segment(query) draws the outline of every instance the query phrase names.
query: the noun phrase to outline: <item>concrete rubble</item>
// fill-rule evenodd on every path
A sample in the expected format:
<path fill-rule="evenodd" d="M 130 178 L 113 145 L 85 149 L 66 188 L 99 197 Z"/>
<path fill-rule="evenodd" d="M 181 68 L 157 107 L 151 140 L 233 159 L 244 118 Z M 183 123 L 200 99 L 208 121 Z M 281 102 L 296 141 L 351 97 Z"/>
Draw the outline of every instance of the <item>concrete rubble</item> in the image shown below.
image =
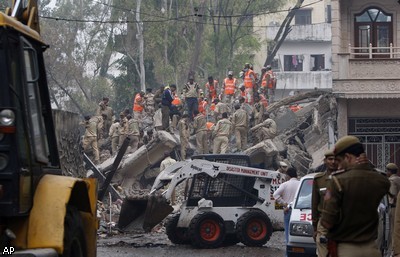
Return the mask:
<path fill-rule="evenodd" d="M 278 135 L 273 139 L 260 142 L 248 148 L 244 153 L 249 155 L 253 163 L 263 163 L 263 168 L 277 170 L 279 161 L 284 161 L 297 169 L 300 176 L 307 174 L 314 168 L 321 164 L 323 159 L 323 154 L 328 148 L 330 140 L 329 135 L 329 130 L 335 131 L 336 121 L 336 101 L 332 94 L 322 91 L 314 91 L 286 98 L 268 106 L 267 111 L 273 115 L 278 127 Z M 133 153 L 125 155 L 112 181 L 112 185 L 118 188 L 124 197 L 135 198 L 146 197 L 147 193 L 159 171 L 159 166 L 164 157 L 164 152 L 179 151 L 180 143 L 178 133 L 173 134 L 163 131 L 158 131 L 157 136 L 148 144 L 141 147 Z M 99 209 L 104 213 L 100 215 L 106 220 L 102 224 L 102 228 L 113 226 L 115 219 L 110 220 L 107 216 L 111 208 L 117 217 L 121 202 L 115 202 L 106 200 Z M 114 158 L 109 158 L 98 166 L 99 170 L 106 174 L 111 168 Z M 294 113 L 289 107 L 294 104 L 299 104 L 302 108 Z M 195 153 L 193 142 L 189 152 Z M 178 202 L 183 199 L 178 190 Z M 233 151 L 235 141 L 231 141 L 231 146 Z"/>

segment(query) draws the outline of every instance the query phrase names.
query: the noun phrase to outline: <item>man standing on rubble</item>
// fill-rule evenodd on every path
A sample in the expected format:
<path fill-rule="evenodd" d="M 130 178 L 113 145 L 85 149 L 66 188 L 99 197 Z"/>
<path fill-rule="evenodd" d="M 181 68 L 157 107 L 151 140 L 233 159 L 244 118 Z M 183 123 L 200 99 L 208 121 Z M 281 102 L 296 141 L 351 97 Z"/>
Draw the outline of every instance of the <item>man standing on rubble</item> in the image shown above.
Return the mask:
<path fill-rule="evenodd" d="M 142 91 L 135 95 L 133 109 L 133 117 L 138 120 L 142 120 L 142 115 L 144 108 L 145 102 L 145 98 L 144 100 L 145 93 Z"/>
<path fill-rule="evenodd" d="M 166 131 L 170 131 L 169 125 L 170 121 L 170 111 L 172 103 L 174 99 L 174 95 L 173 94 L 176 90 L 176 85 L 172 84 L 165 87 L 162 97 L 162 105 L 161 109 L 162 115 L 162 129 Z"/>
<path fill-rule="evenodd" d="M 232 129 L 232 124 L 228 119 L 228 115 L 225 111 L 225 113 L 222 113 L 222 119 L 217 122 L 214 129 L 214 135 L 215 135 L 214 139 L 213 154 L 225 154 L 228 148 L 229 140 Z"/>
<path fill-rule="evenodd" d="M 254 105 L 253 109 L 254 125 L 257 125 L 263 122 L 264 115 L 265 109 L 264 105 L 263 104 L 260 100 L 260 96 L 259 95 L 255 95 L 254 98 Z"/>
<path fill-rule="evenodd" d="M 337 170 L 337 166 L 333 150 L 329 150 L 324 154 L 325 156 L 324 162 L 326 169 L 324 172 L 317 173 L 314 178 L 313 182 L 312 197 L 312 224 L 314 229 L 313 238 L 316 243 L 317 251 L 317 256 L 322 257 L 326 257 L 328 254 L 326 234 L 327 234 L 327 229 L 321 224 L 320 219 L 323 209 L 324 200 L 327 184 L 331 173 Z"/>
<path fill-rule="evenodd" d="M 233 71 L 228 71 L 228 77 L 224 79 L 223 85 L 224 93 L 224 99 L 225 103 L 229 105 L 231 104 L 234 97 L 237 86 L 237 82 L 236 78 L 233 77 Z"/>
<path fill-rule="evenodd" d="M 193 123 L 193 127 L 196 134 L 196 143 L 198 154 L 207 154 L 209 153 L 208 140 L 207 126 L 206 125 L 207 121 L 205 115 L 201 113 L 197 110 L 196 109 L 194 113 L 195 115 L 194 121 Z"/>
<path fill-rule="evenodd" d="M 139 142 L 140 131 L 139 128 L 139 121 L 131 116 L 129 113 L 127 116 L 128 124 L 128 128 L 127 135 L 130 140 L 130 144 L 128 148 L 128 153 L 132 153 L 137 150 Z"/>
<path fill-rule="evenodd" d="M 186 151 L 189 145 L 190 130 L 189 125 L 188 115 L 186 113 L 182 115 L 182 117 L 178 123 L 178 129 L 180 137 L 181 149 L 180 151 L 181 155 L 181 161 L 186 160 Z"/>
<path fill-rule="evenodd" d="M 250 68 L 250 64 L 248 63 L 246 63 L 244 69 L 243 68 L 244 76 L 244 83 L 247 99 L 247 100 L 251 105 L 253 102 L 253 90 L 255 86 L 256 82 L 256 77 L 253 70 L 251 69 Z"/>
<path fill-rule="evenodd" d="M 85 131 L 83 139 L 82 146 L 84 151 L 87 151 L 89 147 L 92 147 L 94 154 L 95 158 L 94 160 L 94 164 L 99 164 L 99 153 L 98 144 L 97 140 L 98 140 L 97 136 L 98 124 L 99 120 L 100 119 L 96 118 L 100 116 L 89 117 L 91 116 L 85 116 L 85 122 L 83 123 L 85 127 Z"/>
<path fill-rule="evenodd" d="M 218 92 L 217 93 L 218 87 L 218 81 L 213 79 L 213 76 L 209 76 L 208 78 L 208 82 L 205 84 L 206 94 L 210 102 L 217 98 Z"/>
<path fill-rule="evenodd" d="M 109 129 L 109 137 L 111 140 L 112 155 L 115 155 L 119 147 L 119 137 L 120 135 L 119 130 L 120 126 L 119 119 L 116 119 Z"/>
<path fill-rule="evenodd" d="M 144 111 L 145 109 L 145 111 L 149 117 L 153 117 L 153 116 L 155 112 L 155 104 L 154 95 L 152 92 L 152 88 L 146 88 L 146 93 L 144 97 L 145 101 Z"/>
<path fill-rule="evenodd" d="M 193 121 L 194 117 L 194 110 L 198 110 L 198 99 L 200 87 L 199 86 L 194 80 L 194 76 L 190 74 L 189 79 L 189 81 L 184 85 L 183 90 L 185 96 L 185 100 L 187 107 L 188 114 L 190 121 Z"/>
<path fill-rule="evenodd" d="M 120 114 L 120 118 L 119 135 L 119 141 L 118 145 L 121 147 L 127 135 L 128 127 L 128 121 L 124 112 L 121 112 Z"/>
<path fill-rule="evenodd" d="M 243 151 L 247 148 L 247 144 L 248 122 L 248 116 L 246 111 L 240 108 L 240 104 L 236 103 L 234 107 L 236 111 L 234 113 L 232 117 L 232 125 L 234 129 L 237 151 Z"/>

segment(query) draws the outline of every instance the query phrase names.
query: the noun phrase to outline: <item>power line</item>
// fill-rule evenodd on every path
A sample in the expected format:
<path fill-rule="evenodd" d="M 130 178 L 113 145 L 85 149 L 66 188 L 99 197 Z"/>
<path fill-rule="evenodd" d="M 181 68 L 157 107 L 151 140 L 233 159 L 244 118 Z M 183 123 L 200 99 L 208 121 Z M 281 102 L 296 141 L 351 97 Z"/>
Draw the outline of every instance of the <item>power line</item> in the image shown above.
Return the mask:
<path fill-rule="evenodd" d="M 289 9 L 272 11 L 256 13 L 243 14 L 231 15 L 218 15 L 214 16 L 194 14 L 176 17 L 167 18 L 160 16 L 155 15 L 142 12 L 139 13 L 148 16 L 162 18 L 158 20 L 141 20 L 140 23 L 163 23 L 171 21 L 185 22 L 190 23 L 201 24 L 206 25 L 210 25 L 209 23 L 201 21 L 189 20 L 186 18 L 195 17 L 200 17 L 209 18 L 213 17 L 218 18 L 244 18 L 263 15 L 272 14 L 283 12 L 290 12 L 291 8 Z M 57 17 L 47 16 L 40 16 L 41 18 L 46 19 L 60 21 L 87 23 L 113 24 L 119 24 L 138 23 L 138 21 L 132 20 L 106 20 L 108 21 L 100 20 L 74 19 Z M 99 2 L 99 3 L 109 7 L 126 11 L 134 13 L 138 13 L 134 10 L 125 8 L 104 3 Z M 320 2 L 319 0 L 303 6 L 296 9 L 302 9 Z M 269 26 L 241 25 L 241 27 L 247 27 L 264 28 Z M 240 25 L 232 25 L 234 27 Z"/>

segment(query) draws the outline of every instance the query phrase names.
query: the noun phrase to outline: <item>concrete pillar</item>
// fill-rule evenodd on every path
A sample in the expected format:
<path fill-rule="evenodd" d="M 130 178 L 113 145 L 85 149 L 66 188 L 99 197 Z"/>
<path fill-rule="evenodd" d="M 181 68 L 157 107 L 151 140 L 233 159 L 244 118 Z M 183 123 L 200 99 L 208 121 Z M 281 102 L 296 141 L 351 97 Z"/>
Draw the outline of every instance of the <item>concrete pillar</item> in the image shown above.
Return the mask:
<path fill-rule="evenodd" d="M 348 113 L 347 106 L 348 108 L 348 103 L 347 99 L 343 98 L 339 98 L 337 99 L 338 107 L 338 115 L 337 119 L 338 133 L 338 139 L 348 134 Z"/>

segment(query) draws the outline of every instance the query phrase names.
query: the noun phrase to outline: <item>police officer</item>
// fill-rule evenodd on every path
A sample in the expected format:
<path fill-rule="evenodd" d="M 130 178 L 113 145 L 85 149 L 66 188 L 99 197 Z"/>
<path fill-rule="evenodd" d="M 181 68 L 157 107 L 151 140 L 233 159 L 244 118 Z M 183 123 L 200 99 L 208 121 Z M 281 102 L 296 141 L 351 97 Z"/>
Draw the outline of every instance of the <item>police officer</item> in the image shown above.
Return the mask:
<path fill-rule="evenodd" d="M 327 235 L 328 241 L 328 249 L 330 256 L 349 257 L 381 257 L 381 254 L 376 245 L 375 240 L 377 236 L 378 220 L 378 214 L 377 210 L 381 200 L 389 191 L 390 183 L 387 177 L 379 173 L 369 164 L 357 164 L 357 157 L 364 152 L 364 148 L 357 137 L 351 136 L 345 136 L 339 140 L 335 145 L 334 152 L 339 170 L 331 174 L 331 178 L 328 182 L 327 189 L 324 198 L 324 206 L 321 217 L 321 223 L 328 231 Z"/>
<path fill-rule="evenodd" d="M 178 123 L 178 129 L 180 137 L 181 149 L 180 154 L 181 152 L 181 160 L 185 160 L 186 158 L 186 151 L 189 145 L 189 141 L 190 133 L 188 114 L 184 113 L 186 114 L 183 114 L 181 119 Z"/>
<path fill-rule="evenodd" d="M 214 129 L 215 138 L 214 139 L 213 154 L 215 154 L 222 153 L 220 154 L 226 153 L 228 146 L 230 134 L 232 129 L 232 125 L 230 121 L 228 119 L 228 115 L 225 111 L 223 114 L 222 112 L 222 119 L 218 121 Z"/>
<path fill-rule="evenodd" d="M 317 247 L 317 255 L 320 257 L 326 257 L 328 253 L 326 237 L 327 231 L 320 223 L 320 218 L 323 208 L 324 198 L 326 190 L 328 180 L 331 173 L 337 170 L 337 166 L 333 150 L 328 150 L 325 154 L 324 165 L 325 163 L 326 170 L 315 175 L 313 184 L 312 199 L 312 222 L 314 230 L 314 234 L 313 237 Z"/>
<path fill-rule="evenodd" d="M 390 182 L 389 199 L 389 206 L 390 210 L 389 211 L 390 228 L 393 229 L 394 225 L 394 220 L 396 205 L 397 196 L 400 191 L 400 178 L 397 174 L 398 170 L 398 166 L 394 163 L 390 163 L 386 165 L 386 173 Z M 391 250 L 393 241 L 389 237 L 388 244 L 388 249 Z"/>
<path fill-rule="evenodd" d="M 248 115 L 246 111 L 240 108 L 240 104 L 238 102 L 234 107 L 236 111 L 234 113 L 232 117 L 232 124 L 234 129 L 235 137 L 236 141 L 237 151 L 244 151 L 247 147 L 247 136 L 249 124 L 248 123 Z"/>
<path fill-rule="evenodd" d="M 194 111 L 195 119 L 194 117 L 193 127 L 195 131 L 196 135 L 196 142 L 197 150 L 199 154 L 207 154 L 209 153 L 208 140 L 207 125 L 206 127 L 207 121 L 205 115 L 201 113 L 197 110 Z"/>
<path fill-rule="evenodd" d="M 112 155 L 115 155 L 118 149 L 119 145 L 119 137 L 120 135 L 119 130 L 120 126 L 119 119 L 116 119 L 112 125 L 111 126 L 109 130 L 109 134 L 108 134 L 111 139 L 112 153 Z"/>
<path fill-rule="evenodd" d="M 128 147 L 128 153 L 132 153 L 137 150 L 139 143 L 140 130 L 139 129 L 139 121 L 135 118 L 128 114 L 126 118 L 127 118 L 128 122 L 127 128 L 128 128 L 127 132 L 127 136 L 130 140 L 130 144 Z"/>
<path fill-rule="evenodd" d="M 394 257 L 400 257 L 400 206 L 400 192 L 397 196 L 396 208 L 394 221 L 393 238 L 392 237 L 393 243 L 393 247 L 394 253 L 393 251 Z"/>

